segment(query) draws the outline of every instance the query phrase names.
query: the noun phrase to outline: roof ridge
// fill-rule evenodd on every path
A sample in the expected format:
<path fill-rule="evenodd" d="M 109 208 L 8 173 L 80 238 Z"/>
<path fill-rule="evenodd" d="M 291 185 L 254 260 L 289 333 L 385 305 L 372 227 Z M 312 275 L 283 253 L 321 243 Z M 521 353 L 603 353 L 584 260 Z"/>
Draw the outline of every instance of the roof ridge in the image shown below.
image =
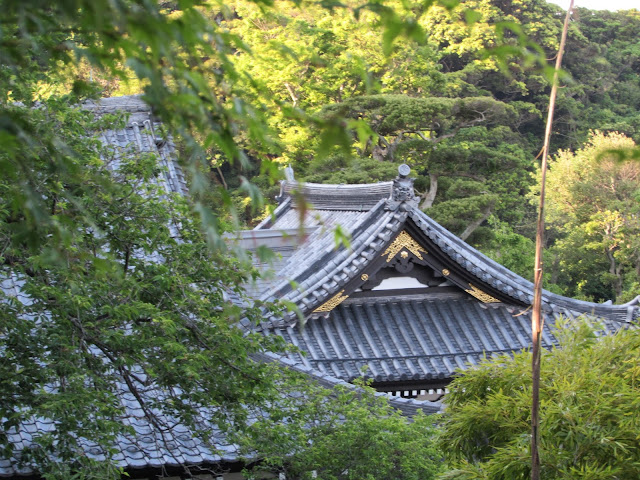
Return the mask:
<path fill-rule="evenodd" d="M 364 184 L 329 184 L 311 183 L 288 180 L 283 180 L 281 184 L 280 196 L 276 198 L 281 202 L 291 197 L 295 207 L 302 199 L 310 204 L 312 209 L 319 210 L 367 211 L 374 207 L 379 200 L 390 198 L 393 190 L 393 181 Z"/>
<path fill-rule="evenodd" d="M 290 185 L 299 185 L 308 186 L 314 188 L 329 188 L 352 189 L 358 189 L 360 188 L 365 189 L 369 187 L 374 187 L 378 186 L 382 187 L 391 186 L 393 183 L 393 181 L 383 181 L 359 184 L 346 184 L 342 183 L 338 184 L 329 184 L 325 183 L 309 182 L 294 180 L 284 180 L 283 183 Z"/>

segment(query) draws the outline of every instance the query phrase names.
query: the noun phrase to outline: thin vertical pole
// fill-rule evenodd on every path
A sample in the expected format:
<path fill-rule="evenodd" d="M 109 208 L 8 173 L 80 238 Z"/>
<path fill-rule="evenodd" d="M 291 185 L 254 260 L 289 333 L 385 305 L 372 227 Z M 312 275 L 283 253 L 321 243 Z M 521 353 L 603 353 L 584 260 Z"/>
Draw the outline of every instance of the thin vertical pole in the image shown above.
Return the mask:
<path fill-rule="evenodd" d="M 556 61 L 549 104 L 549 108 L 545 132 L 541 166 L 542 172 L 539 211 L 537 225 L 534 276 L 534 294 L 532 314 L 532 397 L 531 420 L 531 480 L 540 480 L 540 461 L 538 448 L 539 438 L 539 406 L 540 372 L 541 353 L 540 342 L 543 323 L 541 311 L 542 278 L 543 274 L 542 257 L 544 234 L 544 222 L 545 188 L 548 154 L 558 85 L 558 73 L 561 67 L 562 60 L 571 13 L 573 8 L 574 0 L 570 0 L 570 4 L 565 17 L 559 50 Z"/>

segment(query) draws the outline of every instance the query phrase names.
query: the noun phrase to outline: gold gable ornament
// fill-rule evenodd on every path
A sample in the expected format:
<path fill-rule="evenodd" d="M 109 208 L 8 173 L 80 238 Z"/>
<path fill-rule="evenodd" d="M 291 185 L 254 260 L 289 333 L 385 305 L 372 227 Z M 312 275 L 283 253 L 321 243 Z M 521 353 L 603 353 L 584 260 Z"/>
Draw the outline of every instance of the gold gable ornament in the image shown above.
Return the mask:
<path fill-rule="evenodd" d="M 465 290 L 468 293 L 484 303 L 499 303 L 501 301 L 481 290 L 477 287 L 469 283 L 470 288 Z"/>
<path fill-rule="evenodd" d="M 331 311 L 349 297 L 347 295 L 343 295 L 344 289 L 338 293 L 326 302 L 314 310 L 313 313 L 326 313 Z"/>
<path fill-rule="evenodd" d="M 409 251 L 419 259 L 423 260 L 422 253 L 427 254 L 429 253 L 415 240 L 405 231 L 402 231 L 393 241 L 384 252 L 381 256 L 387 256 L 387 263 L 389 263 L 400 251 L 405 259 L 408 255 L 405 249 Z"/>

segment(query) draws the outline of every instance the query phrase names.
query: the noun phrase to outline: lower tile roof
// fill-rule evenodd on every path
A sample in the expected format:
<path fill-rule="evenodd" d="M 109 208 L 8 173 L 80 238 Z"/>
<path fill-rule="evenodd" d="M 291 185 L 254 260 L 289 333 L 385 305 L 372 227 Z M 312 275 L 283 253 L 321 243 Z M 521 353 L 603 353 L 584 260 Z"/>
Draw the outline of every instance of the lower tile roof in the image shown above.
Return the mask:
<path fill-rule="evenodd" d="M 196 421 L 199 430 L 208 431 L 209 439 L 208 443 L 175 418 L 156 410 L 153 421 L 146 414 L 138 401 L 123 382 L 120 386 L 119 400 L 124 408 L 124 415 L 119 419 L 125 427 L 130 429 L 129 433 L 118 435 L 114 445 L 115 453 L 107 451 L 104 445 L 99 445 L 80 437 L 78 441 L 84 456 L 97 461 L 104 461 L 109 458 L 122 468 L 129 470 L 146 468 L 187 467 L 192 465 L 213 464 L 238 460 L 237 446 L 229 443 L 224 435 L 212 421 L 212 412 L 203 407 Z M 54 419 L 30 417 L 17 428 L 12 426 L 7 432 L 8 441 L 13 447 L 13 454 L 8 458 L 0 458 L 0 477 L 24 476 L 38 474 L 33 465 L 21 461 L 21 453 L 25 450 L 37 446 L 35 442 L 39 436 L 55 431 L 56 425 Z M 160 399 L 167 395 L 160 389 L 151 385 L 144 394 L 146 399 Z M 55 463 L 57 457 L 53 456 L 49 459 Z"/>
<path fill-rule="evenodd" d="M 146 381 L 141 375 L 140 380 L 136 385 L 137 392 L 147 405 L 146 411 L 122 378 L 113 384 L 117 390 L 117 400 L 123 408 L 123 413 L 116 419 L 129 429 L 128 433 L 121 433 L 112 446 L 115 452 L 108 452 L 105 446 L 80 438 L 79 443 L 83 455 L 97 461 L 104 461 L 109 457 L 119 466 L 127 470 L 134 476 L 134 470 L 213 465 L 240 461 L 238 447 L 230 442 L 227 435 L 219 429 L 215 421 L 217 410 L 213 406 L 198 406 L 194 420 L 197 432 L 187 426 L 176 417 L 153 405 L 163 405 L 171 395 L 171 390 Z M 13 454 L 7 457 L 0 456 L 0 477 L 15 477 L 37 475 L 34 466 L 21 460 L 21 454 L 24 450 L 35 446 L 37 437 L 55 431 L 56 425 L 55 419 L 31 416 L 24 410 L 22 422 L 3 431 L 13 448 Z M 358 388 L 346 383 L 341 379 L 281 355 L 267 352 L 253 356 L 256 362 L 274 362 L 282 368 L 294 370 L 305 374 L 309 380 L 327 388 L 332 388 L 337 385 L 347 385 L 351 388 Z M 24 290 L 24 280 L 6 270 L 0 270 L 0 301 L 13 298 L 28 306 L 31 300 Z M 420 411 L 433 414 L 441 409 L 441 403 L 392 398 L 390 404 L 410 416 Z M 94 353 L 97 359 L 102 356 L 97 349 Z M 6 420 L 0 416 L 0 423 Z M 201 432 L 206 432 L 206 440 Z M 55 455 L 51 460 L 56 461 Z"/>
<path fill-rule="evenodd" d="M 295 360 L 322 373 L 349 381 L 363 375 L 379 382 L 431 381 L 451 378 L 457 370 L 478 363 L 485 357 L 527 349 L 531 346 L 531 313 L 521 308 L 500 303 L 483 304 L 465 294 L 441 296 L 429 294 L 399 295 L 348 299 L 335 308 L 327 318 L 311 318 L 302 326 L 298 325 L 270 330 L 299 348 L 304 354 L 292 354 Z M 552 330 L 558 314 L 571 315 L 570 312 L 547 312 L 542 339 L 543 347 L 548 348 L 557 343 Z M 609 324 L 609 330 L 616 330 L 620 325 Z"/>

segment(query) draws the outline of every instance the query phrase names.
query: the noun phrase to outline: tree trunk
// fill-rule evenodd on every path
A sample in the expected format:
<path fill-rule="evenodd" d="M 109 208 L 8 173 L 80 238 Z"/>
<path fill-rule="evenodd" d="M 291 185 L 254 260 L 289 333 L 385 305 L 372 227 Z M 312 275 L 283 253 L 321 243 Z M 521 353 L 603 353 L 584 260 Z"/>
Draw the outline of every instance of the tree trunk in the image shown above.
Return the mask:
<path fill-rule="evenodd" d="M 491 213 L 492 209 L 492 205 L 486 208 L 481 217 L 477 219 L 470 223 L 464 231 L 459 237 L 460 239 L 464 241 L 486 220 L 487 220 Z"/>
<path fill-rule="evenodd" d="M 382 162 L 387 160 L 387 149 L 379 145 L 375 145 L 372 150 L 372 155 L 373 159 Z"/>
<path fill-rule="evenodd" d="M 622 269 L 617 263 L 612 250 L 606 248 L 606 254 L 610 264 L 609 268 L 609 272 L 613 277 L 611 282 L 615 294 L 617 299 L 622 293 L 623 280 L 621 273 Z"/>
<path fill-rule="evenodd" d="M 293 107 L 297 107 L 298 98 L 294 90 L 290 84 L 286 82 L 284 84 L 293 102 Z"/>
<path fill-rule="evenodd" d="M 428 191 L 423 196 L 423 201 L 420 207 L 423 210 L 427 209 L 431 207 L 435 199 L 437 192 L 438 183 L 438 179 L 439 175 L 431 173 L 429 174 L 430 180 L 430 187 Z"/>
<path fill-rule="evenodd" d="M 216 166 L 217 171 L 219 175 L 221 181 L 223 185 L 225 190 L 228 190 L 228 187 L 224 176 L 219 166 Z"/>

